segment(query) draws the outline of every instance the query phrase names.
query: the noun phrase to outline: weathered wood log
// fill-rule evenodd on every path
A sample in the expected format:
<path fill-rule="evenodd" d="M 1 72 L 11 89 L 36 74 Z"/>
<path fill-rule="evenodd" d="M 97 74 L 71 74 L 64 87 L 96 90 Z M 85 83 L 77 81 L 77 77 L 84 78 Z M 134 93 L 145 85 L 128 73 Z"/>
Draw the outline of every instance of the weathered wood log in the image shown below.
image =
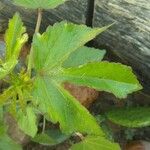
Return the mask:
<path fill-rule="evenodd" d="M 110 50 L 116 55 L 120 57 L 125 63 L 131 65 L 135 70 L 142 80 L 147 84 L 147 88 L 149 87 L 150 81 L 150 0 L 97 0 L 95 2 L 95 6 L 93 22 L 94 26 L 101 26 L 110 24 L 114 22 L 116 22 L 116 24 L 114 25 L 107 31 L 98 37 L 96 40 L 99 46 L 106 47 Z"/>
<path fill-rule="evenodd" d="M 45 10 L 43 14 L 42 25 L 41 29 L 44 30 L 48 25 L 62 20 L 66 20 L 77 23 L 81 23 L 85 24 L 87 12 L 88 0 L 70 0 L 66 2 L 64 2 L 66 3 L 59 6 L 55 9 L 51 10 Z M 8 19 L 12 17 L 15 12 L 18 11 L 21 15 L 24 22 L 28 29 L 28 33 L 32 33 L 35 26 L 37 14 L 37 12 L 32 10 L 21 8 L 23 7 L 18 7 L 12 4 L 12 0 L 1 0 L 0 3 L 0 32 L 3 32 L 6 28 L 8 23 Z"/>

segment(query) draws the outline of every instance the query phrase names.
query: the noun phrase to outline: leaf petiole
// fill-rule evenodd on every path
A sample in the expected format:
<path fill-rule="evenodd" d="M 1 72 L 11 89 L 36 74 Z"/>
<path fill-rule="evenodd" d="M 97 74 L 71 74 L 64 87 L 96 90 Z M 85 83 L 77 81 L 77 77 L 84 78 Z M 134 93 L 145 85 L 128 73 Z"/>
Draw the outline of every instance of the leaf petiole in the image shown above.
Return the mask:
<path fill-rule="evenodd" d="M 42 9 L 39 8 L 38 10 L 38 14 L 36 26 L 34 34 L 38 33 L 40 29 L 42 18 Z M 31 72 L 33 64 L 33 57 L 34 53 L 33 52 L 33 48 L 31 47 L 29 58 L 28 67 L 27 71 L 29 76 L 31 76 Z"/>

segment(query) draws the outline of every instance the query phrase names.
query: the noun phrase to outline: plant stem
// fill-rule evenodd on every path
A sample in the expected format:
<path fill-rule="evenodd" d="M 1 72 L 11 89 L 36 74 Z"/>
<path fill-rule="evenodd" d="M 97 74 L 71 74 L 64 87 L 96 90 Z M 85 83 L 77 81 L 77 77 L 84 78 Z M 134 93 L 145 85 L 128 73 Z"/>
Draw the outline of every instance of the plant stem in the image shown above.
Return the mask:
<path fill-rule="evenodd" d="M 42 9 L 39 8 L 38 10 L 38 14 L 36 26 L 34 34 L 38 33 L 40 29 L 42 18 Z M 34 56 L 33 52 L 33 48 L 31 47 L 29 58 L 28 67 L 27 71 L 29 76 L 31 76 L 31 72 L 33 63 L 33 54 Z"/>
<path fill-rule="evenodd" d="M 42 18 L 42 9 L 39 8 L 38 11 L 38 16 L 35 30 L 35 33 L 38 33 L 40 29 Z"/>
<path fill-rule="evenodd" d="M 84 137 L 81 133 L 77 132 L 74 134 L 77 135 L 82 141 L 84 138 Z"/>
<path fill-rule="evenodd" d="M 45 132 L 46 120 L 44 116 L 43 117 L 43 124 L 42 133 L 44 133 Z"/>

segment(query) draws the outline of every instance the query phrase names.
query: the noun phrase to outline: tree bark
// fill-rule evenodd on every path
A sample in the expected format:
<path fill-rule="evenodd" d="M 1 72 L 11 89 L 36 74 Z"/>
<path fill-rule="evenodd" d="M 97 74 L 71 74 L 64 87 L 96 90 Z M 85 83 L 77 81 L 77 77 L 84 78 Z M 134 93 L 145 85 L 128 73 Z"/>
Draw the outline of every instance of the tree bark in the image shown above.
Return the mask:
<path fill-rule="evenodd" d="M 132 66 L 140 77 L 141 81 L 144 81 L 146 85 L 147 83 L 147 88 L 149 88 L 150 80 L 150 0 L 96 0 L 95 3 L 95 8 L 94 12 L 93 25 L 96 26 L 102 26 L 110 24 L 114 22 L 117 22 L 110 29 L 101 35 L 96 39 L 96 41 L 100 47 L 105 47 L 108 49 L 114 54 L 120 58 L 124 63 Z"/>

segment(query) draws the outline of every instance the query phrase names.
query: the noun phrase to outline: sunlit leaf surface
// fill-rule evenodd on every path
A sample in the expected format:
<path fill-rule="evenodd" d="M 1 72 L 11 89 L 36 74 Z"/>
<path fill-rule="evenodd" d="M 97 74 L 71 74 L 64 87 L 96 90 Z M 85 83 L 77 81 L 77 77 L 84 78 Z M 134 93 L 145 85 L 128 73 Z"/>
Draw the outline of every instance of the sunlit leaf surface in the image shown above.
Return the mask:
<path fill-rule="evenodd" d="M 130 108 L 125 108 L 115 109 L 107 113 L 107 116 L 109 120 L 119 125 L 120 125 L 131 128 L 143 127 L 150 126 L 150 107 L 137 107 L 137 108 L 132 107 Z"/>
<path fill-rule="evenodd" d="M 76 144 L 71 147 L 70 150 L 121 150 L 119 145 L 117 143 L 113 143 L 109 141 L 102 137 L 99 137 L 89 136 L 87 137 L 83 140 L 83 141 Z"/>
<path fill-rule="evenodd" d="M 26 8 L 37 9 L 37 8 L 46 9 L 51 9 L 56 7 L 61 4 L 62 4 L 66 1 L 68 0 L 13 0 L 15 5 L 22 6 Z"/>

